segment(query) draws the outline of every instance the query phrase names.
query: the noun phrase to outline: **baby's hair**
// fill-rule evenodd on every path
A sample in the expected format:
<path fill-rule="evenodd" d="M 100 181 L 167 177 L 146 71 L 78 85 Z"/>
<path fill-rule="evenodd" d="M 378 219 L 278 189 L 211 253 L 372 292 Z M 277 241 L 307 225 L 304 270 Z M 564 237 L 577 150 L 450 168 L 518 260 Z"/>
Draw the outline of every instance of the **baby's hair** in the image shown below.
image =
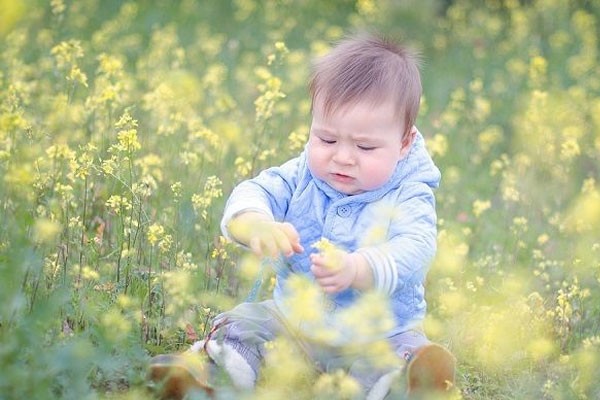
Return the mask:
<path fill-rule="evenodd" d="M 378 34 L 361 33 L 343 39 L 327 54 L 314 63 L 312 76 L 309 85 L 313 109 L 318 99 L 326 116 L 345 106 L 355 104 L 360 101 L 370 101 L 375 107 L 389 100 L 394 103 L 398 119 L 404 121 L 403 134 L 409 132 L 414 124 L 418 113 L 422 91 L 419 69 L 420 60 L 418 54 L 404 46 Z"/>

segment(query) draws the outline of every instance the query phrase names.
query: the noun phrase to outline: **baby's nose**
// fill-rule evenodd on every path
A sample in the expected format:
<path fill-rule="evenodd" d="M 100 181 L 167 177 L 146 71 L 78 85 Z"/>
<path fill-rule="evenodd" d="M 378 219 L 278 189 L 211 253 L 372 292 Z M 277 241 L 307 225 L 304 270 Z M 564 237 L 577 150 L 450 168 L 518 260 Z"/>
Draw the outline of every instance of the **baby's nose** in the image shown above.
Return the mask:
<path fill-rule="evenodd" d="M 335 153 L 333 158 L 335 162 L 342 164 L 352 164 L 354 161 L 354 156 L 353 151 L 346 146 L 340 146 Z"/>

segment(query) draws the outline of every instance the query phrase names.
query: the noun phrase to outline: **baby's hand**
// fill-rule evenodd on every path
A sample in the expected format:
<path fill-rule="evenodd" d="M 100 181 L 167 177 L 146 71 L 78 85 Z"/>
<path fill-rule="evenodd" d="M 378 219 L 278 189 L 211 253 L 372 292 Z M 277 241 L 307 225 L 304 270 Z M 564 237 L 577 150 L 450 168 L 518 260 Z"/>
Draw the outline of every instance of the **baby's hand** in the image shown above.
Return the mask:
<path fill-rule="evenodd" d="M 283 223 L 270 220 L 266 218 L 263 214 L 254 212 L 248 212 L 239 215 L 230 221 L 228 225 L 228 229 L 233 238 L 249 247 L 258 257 L 270 256 L 275 257 L 282 253 L 288 257 L 296 253 L 302 253 L 304 250 L 300 243 L 300 238 L 298 233 L 291 223 Z"/>
<path fill-rule="evenodd" d="M 321 286 L 326 293 L 336 293 L 345 290 L 353 285 L 357 276 L 357 266 L 353 255 L 337 248 L 325 239 L 323 239 L 313 245 L 319 249 L 321 253 L 315 254 L 311 254 L 310 258 L 312 263 L 311 270 L 315 277 L 316 282 Z"/>
<path fill-rule="evenodd" d="M 284 223 L 271 221 L 260 221 L 253 229 L 252 235 L 248 244 L 251 249 L 257 256 L 262 257 L 266 255 L 274 257 L 282 254 L 289 257 L 296 253 L 302 253 L 304 250 L 300 243 L 300 238 L 298 233 L 292 224 L 285 222 Z"/>

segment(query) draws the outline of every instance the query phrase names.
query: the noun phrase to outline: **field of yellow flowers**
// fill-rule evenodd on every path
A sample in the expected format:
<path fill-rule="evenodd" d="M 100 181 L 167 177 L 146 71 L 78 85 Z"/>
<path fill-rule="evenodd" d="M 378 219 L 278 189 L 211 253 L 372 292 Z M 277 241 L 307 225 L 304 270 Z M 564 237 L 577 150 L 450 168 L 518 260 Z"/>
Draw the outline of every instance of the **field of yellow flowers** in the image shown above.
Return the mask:
<path fill-rule="evenodd" d="M 152 354 L 180 351 L 205 333 L 213 315 L 245 299 L 258 276 L 264 278 L 262 293 L 269 291 L 269 275 L 220 236 L 218 225 L 225 197 L 237 182 L 298 153 L 307 139 L 310 105 L 306 87 L 311 60 L 326 51 L 335 40 L 356 29 L 376 29 L 405 40 L 423 54 L 424 99 L 418 125 L 444 178 L 438 192 L 439 248 L 429 276 L 427 334 L 453 351 L 459 362 L 455 399 L 599 399 L 600 387 L 600 2 L 593 0 L 425 0 L 312 0 L 148 1 L 62 0 L 0 0 L 0 399 L 42 399 L 149 398 L 144 379 L 146 362 Z M 280 344 L 255 398 L 355 398 L 355 387 L 344 373 L 315 377 Z"/>

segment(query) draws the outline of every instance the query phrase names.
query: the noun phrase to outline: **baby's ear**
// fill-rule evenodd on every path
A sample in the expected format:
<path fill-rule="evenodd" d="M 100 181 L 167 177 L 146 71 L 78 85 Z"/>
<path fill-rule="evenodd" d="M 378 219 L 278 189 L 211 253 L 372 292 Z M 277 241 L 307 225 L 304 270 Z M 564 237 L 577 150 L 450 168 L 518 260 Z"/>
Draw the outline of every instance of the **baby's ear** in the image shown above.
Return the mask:
<path fill-rule="evenodd" d="M 416 136 L 417 130 L 415 126 L 413 126 L 410 130 L 409 132 L 405 133 L 404 137 L 402 139 L 401 144 L 400 155 L 400 159 L 404 158 L 408 153 L 414 142 Z"/>

